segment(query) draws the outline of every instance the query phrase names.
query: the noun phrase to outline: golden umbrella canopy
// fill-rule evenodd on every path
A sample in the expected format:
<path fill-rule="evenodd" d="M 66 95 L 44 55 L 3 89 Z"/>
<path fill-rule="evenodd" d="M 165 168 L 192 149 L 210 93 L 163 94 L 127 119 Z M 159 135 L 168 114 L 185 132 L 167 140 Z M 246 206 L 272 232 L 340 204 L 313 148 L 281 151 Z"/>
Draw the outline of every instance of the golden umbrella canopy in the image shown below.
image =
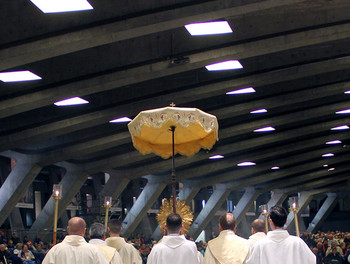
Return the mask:
<path fill-rule="evenodd" d="M 173 106 L 143 111 L 141 112 L 128 124 L 129 131 L 132 137 L 133 144 L 136 149 L 143 154 L 153 153 L 166 159 L 172 156 L 172 188 L 173 204 L 172 208 L 176 213 L 176 177 L 174 156 L 178 153 L 187 156 L 191 156 L 198 152 L 201 148 L 207 149 L 211 149 L 218 139 L 218 125 L 217 118 L 213 115 L 204 112 L 195 108 L 175 107 Z"/>
<path fill-rule="evenodd" d="M 192 156 L 202 148 L 210 150 L 218 139 L 218 123 L 215 116 L 204 112 L 196 108 L 172 107 L 164 107 L 140 112 L 128 125 L 129 130 L 132 136 L 133 145 L 140 153 L 145 154 L 153 153 L 166 159 L 177 153 L 187 156 Z M 172 139 L 172 127 L 175 131 L 174 135 L 174 142 Z M 172 148 L 174 144 L 174 153 L 172 153 Z"/>

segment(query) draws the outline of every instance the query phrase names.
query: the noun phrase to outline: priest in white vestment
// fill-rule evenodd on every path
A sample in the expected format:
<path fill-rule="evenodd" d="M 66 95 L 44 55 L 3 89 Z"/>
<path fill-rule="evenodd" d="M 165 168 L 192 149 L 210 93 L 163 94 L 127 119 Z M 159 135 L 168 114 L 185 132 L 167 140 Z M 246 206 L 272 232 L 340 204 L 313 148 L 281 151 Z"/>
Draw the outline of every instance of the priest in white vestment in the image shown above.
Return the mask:
<path fill-rule="evenodd" d="M 173 213 L 167 217 L 166 224 L 167 235 L 163 237 L 161 242 L 153 246 L 152 250 L 147 259 L 147 264 L 199 264 L 200 260 L 198 254 L 197 247 L 195 243 L 186 239 L 184 235 L 180 235 L 183 228 L 182 224 L 182 220 L 179 214 Z"/>
<path fill-rule="evenodd" d="M 110 237 L 105 240 L 108 246 L 115 248 L 119 253 L 123 264 L 142 264 L 142 260 L 139 252 L 133 245 L 126 243 L 125 239 L 119 236 L 122 230 L 122 225 L 120 221 L 116 219 L 111 219 L 108 224 L 108 232 Z"/>
<path fill-rule="evenodd" d="M 249 257 L 246 263 L 249 264 L 276 264 L 280 263 L 287 264 L 316 264 L 316 257 L 303 240 L 296 236 L 289 235 L 288 231 L 284 230 L 283 227 L 286 222 L 288 213 L 282 206 L 275 206 L 270 209 L 269 218 L 269 222 L 272 231 L 268 232 L 266 238 L 256 242 L 252 249 Z"/>
<path fill-rule="evenodd" d="M 92 244 L 96 246 L 103 253 L 107 260 L 110 264 L 122 264 L 122 261 L 120 256 L 118 252 L 115 248 L 111 247 L 109 247 L 105 241 L 105 228 L 103 224 L 99 223 L 93 223 L 90 227 L 89 231 L 90 239 L 89 244 Z"/>
<path fill-rule="evenodd" d="M 69 235 L 67 235 L 63 241 L 52 248 L 49 251 L 46 255 L 42 263 L 45 264 L 66 264 L 70 263 L 79 264 L 109 264 L 105 257 L 99 249 L 93 245 L 89 244 L 85 241 L 84 237 L 86 230 L 86 223 L 82 218 L 78 217 L 74 217 L 69 220 L 67 230 Z"/>
<path fill-rule="evenodd" d="M 205 253 L 204 260 L 203 264 L 244 264 L 249 251 L 249 244 L 247 240 L 236 235 L 235 236 L 236 224 L 235 216 L 231 213 L 225 213 L 220 217 L 219 222 L 219 230 L 220 232 L 219 236 L 209 241 Z"/>
<path fill-rule="evenodd" d="M 266 238 L 265 229 L 265 224 L 264 220 L 260 219 L 255 219 L 252 223 L 252 231 L 251 229 L 252 235 L 249 237 L 248 242 L 251 249 L 255 243 L 259 240 Z"/>

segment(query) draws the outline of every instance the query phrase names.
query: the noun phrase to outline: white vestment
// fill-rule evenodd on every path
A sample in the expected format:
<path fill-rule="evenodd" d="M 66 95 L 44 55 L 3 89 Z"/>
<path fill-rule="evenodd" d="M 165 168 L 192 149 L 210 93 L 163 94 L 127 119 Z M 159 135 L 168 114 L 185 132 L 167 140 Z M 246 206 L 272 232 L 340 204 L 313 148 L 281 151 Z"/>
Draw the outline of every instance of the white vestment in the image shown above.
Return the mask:
<path fill-rule="evenodd" d="M 307 245 L 301 238 L 294 236 L 290 236 L 286 230 L 278 229 L 273 231 L 268 232 L 266 238 L 258 241 L 255 244 L 251 250 L 250 256 L 247 260 L 246 264 L 276 264 L 280 263 L 287 264 L 316 264 L 316 256 L 312 252 Z"/>
<path fill-rule="evenodd" d="M 247 240 L 236 235 L 233 231 L 229 230 L 225 230 L 220 232 L 219 236 L 209 241 L 205 253 L 204 260 L 203 264 L 240 264 L 244 263 L 249 251 L 249 245 Z"/>
<path fill-rule="evenodd" d="M 88 244 L 92 244 L 99 248 L 106 258 L 109 263 L 112 264 L 122 264 L 122 260 L 118 252 L 115 248 L 111 247 L 108 246 L 106 242 L 100 239 L 91 239 Z"/>
<path fill-rule="evenodd" d="M 66 264 L 70 263 L 79 264 L 108 264 L 108 262 L 100 250 L 95 246 L 87 243 L 82 236 L 74 235 L 68 235 L 62 242 L 56 245 L 48 251 L 42 263 L 43 264 Z"/>
<path fill-rule="evenodd" d="M 123 264 L 142 264 L 142 260 L 139 252 L 133 245 L 126 243 L 125 239 L 121 237 L 111 237 L 106 239 L 106 241 L 107 245 L 116 249 L 119 253 L 122 260 Z"/>
<path fill-rule="evenodd" d="M 248 242 L 251 249 L 255 243 L 259 240 L 266 238 L 266 234 L 263 232 L 258 232 L 254 234 L 249 237 Z"/>
<path fill-rule="evenodd" d="M 195 243 L 186 239 L 183 235 L 172 234 L 163 237 L 161 242 L 153 246 L 152 250 L 147 259 L 147 264 L 199 264 L 199 258 L 197 248 Z"/>

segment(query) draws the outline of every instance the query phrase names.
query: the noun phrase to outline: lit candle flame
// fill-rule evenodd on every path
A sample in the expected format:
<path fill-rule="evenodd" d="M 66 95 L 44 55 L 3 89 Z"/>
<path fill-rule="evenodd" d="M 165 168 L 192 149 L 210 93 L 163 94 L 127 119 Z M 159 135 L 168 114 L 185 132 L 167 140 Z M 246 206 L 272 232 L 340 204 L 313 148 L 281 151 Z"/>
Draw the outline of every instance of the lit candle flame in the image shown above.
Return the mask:
<path fill-rule="evenodd" d="M 265 213 L 267 213 L 267 210 L 265 209 L 262 211 Z"/>
<path fill-rule="evenodd" d="M 296 203 L 294 203 L 292 204 L 293 208 L 296 208 Z"/>
<path fill-rule="evenodd" d="M 106 201 L 106 205 L 109 205 L 110 202 L 108 201 Z"/>
<path fill-rule="evenodd" d="M 59 196 L 59 191 L 57 189 L 55 192 L 56 196 Z"/>

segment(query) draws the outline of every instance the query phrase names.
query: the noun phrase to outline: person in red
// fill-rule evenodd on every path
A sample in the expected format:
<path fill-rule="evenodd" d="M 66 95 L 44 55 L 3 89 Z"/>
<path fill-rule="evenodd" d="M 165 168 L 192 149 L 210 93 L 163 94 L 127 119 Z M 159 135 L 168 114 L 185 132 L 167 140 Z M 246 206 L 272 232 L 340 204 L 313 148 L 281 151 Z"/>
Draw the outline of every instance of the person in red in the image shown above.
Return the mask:
<path fill-rule="evenodd" d="M 143 261 L 143 263 L 146 263 L 148 255 L 149 255 L 150 251 L 150 249 L 146 247 L 147 246 L 143 243 L 140 248 L 139 250 L 141 257 Z"/>

